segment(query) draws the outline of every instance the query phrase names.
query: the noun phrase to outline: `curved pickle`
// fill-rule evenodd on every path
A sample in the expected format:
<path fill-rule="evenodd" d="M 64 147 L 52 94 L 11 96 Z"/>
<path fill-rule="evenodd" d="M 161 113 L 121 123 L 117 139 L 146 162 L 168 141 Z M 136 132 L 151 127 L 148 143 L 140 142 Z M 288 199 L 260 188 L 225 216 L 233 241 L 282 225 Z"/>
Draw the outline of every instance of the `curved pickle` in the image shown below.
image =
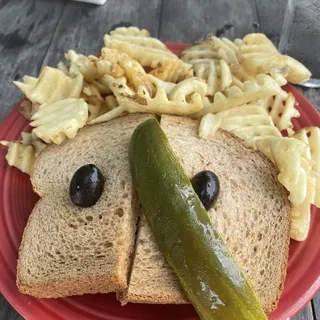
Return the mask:
<path fill-rule="evenodd" d="M 172 151 L 165 135 L 156 119 L 149 119 L 140 125 L 135 131 L 131 139 L 129 153 L 131 174 L 144 210 L 146 218 L 155 236 L 157 242 L 166 260 L 174 271 L 186 295 L 197 311 L 201 319 L 205 320 L 220 319 L 267 319 L 251 287 L 210 221 L 207 213 L 194 191 L 190 182 Z"/>

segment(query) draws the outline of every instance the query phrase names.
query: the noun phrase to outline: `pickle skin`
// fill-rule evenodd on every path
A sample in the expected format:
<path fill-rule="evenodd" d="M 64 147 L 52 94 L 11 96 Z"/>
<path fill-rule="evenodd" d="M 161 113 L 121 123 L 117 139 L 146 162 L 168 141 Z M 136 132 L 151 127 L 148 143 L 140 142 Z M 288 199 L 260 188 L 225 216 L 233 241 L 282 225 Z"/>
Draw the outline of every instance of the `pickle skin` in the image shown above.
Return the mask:
<path fill-rule="evenodd" d="M 193 189 L 189 180 L 169 145 L 167 138 L 156 119 L 149 119 L 138 126 L 131 138 L 129 151 L 130 171 L 144 211 L 145 216 L 149 224 L 161 251 L 169 265 L 174 271 L 186 296 L 193 305 L 201 319 L 205 320 L 220 319 L 230 320 L 235 319 L 261 320 L 267 318 L 249 283 L 234 260 L 214 227 L 211 223 L 207 212 Z"/>

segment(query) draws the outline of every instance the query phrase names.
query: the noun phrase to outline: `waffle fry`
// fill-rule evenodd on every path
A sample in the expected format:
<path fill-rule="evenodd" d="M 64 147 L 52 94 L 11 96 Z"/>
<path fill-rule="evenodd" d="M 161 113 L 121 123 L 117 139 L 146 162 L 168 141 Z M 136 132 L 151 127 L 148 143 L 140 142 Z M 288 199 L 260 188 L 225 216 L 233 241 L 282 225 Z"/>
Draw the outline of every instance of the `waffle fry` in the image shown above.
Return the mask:
<path fill-rule="evenodd" d="M 311 169 L 318 173 L 320 173 L 320 128 L 316 127 L 308 127 L 302 129 L 295 133 L 292 137 L 300 140 L 307 144 L 309 148 L 305 155 L 306 160 L 307 159 L 311 159 L 312 163 L 312 165 Z"/>
<path fill-rule="evenodd" d="M 164 81 L 176 83 L 188 78 L 192 77 L 193 74 L 192 69 L 192 65 L 184 63 L 184 62 L 179 59 L 175 59 L 177 60 L 167 60 L 160 62 L 158 67 L 149 73 L 152 75 Z"/>
<path fill-rule="evenodd" d="M 258 105 L 254 105 L 246 104 L 248 105 L 244 105 L 228 109 L 224 111 L 221 111 L 215 115 L 221 118 L 234 117 L 253 115 L 268 115 L 267 111 L 262 107 Z"/>
<path fill-rule="evenodd" d="M 5 157 L 9 165 L 17 168 L 23 172 L 26 173 L 30 175 L 31 172 L 35 161 L 34 150 L 32 146 L 30 145 L 27 146 L 18 141 L 11 141 L 13 142 L 5 141 L 1 141 L 1 144 L 8 147 L 8 151 L 6 157 Z"/>
<path fill-rule="evenodd" d="M 82 99 L 66 99 L 50 104 L 45 104 L 41 105 L 37 113 L 34 114 L 30 125 L 34 127 L 33 133 L 47 143 L 51 143 L 60 144 L 67 138 L 71 139 L 74 138 L 80 128 L 84 126 L 88 117 L 88 104 Z"/>
<path fill-rule="evenodd" d="M 299 62 L 292 58 L 287 56 L 281 55 L 269 39 L 263 34 L 249 34 L 244 37 L 239 50 L 242 60 L 242 62 L 246 69 L 254 74 L 265 73 L 265 74 L 269 73 L 278 81 L 280 85 L 284 85 L 286 80 L 287 80 L 293 83 L 298 83 L 303 82 L 309 79 L 311 75 L 310 71 Z"/>
<path fill-rule="evenodd" d="M 197 91 L 187 97 L 187 94 L 190 93 L 189 85 L 187 83 L 186 86 L 185 91 L 180 92 L 173 92 L 172 97 L 176 100 L 169 100 L 165 91 L 163 88 L 158 88 L 155 97 L 152 98 L 146 89 L 140 86 L 138 93 L 133 95 L 115 95 L 120 106 L 95 119 L 88 124 L 92 124 L 99 123 L 111 120 L 124 114 L 125 113 L 149 113 L 164 114 L 162 113 L 181 115 L 189 115 L 201 109 L 203 105 L 201 96 Z M 183 82 L 190 80 L 188 79 L 179 83 L 183 89 Z M 206 84 L 202 82 L 205 88 Z"/>
<path fill-rule="evenodd" d="M 29 97 L 33 91 L 36 86 L 38 82 L 38 78 L 36 78 L 29 76 L 24 76 L 23 78 L 23 82 L 15 81 L 12 82 L 24 93 L 26 97 Z"/>
<path fill-rule="evenodd" d="M 208 113 L 201 119 L 199 127 L 199 137 L 203 139 L 208 139 L 213 138 L 218 129 L 220 128 L 221 124 L 221 119 L 218 117 L 210 113 Z"/>
<path fill-rule="evenodd" d="M 190 47 L 184 50 L 181 55 L 181 60 L 188 63 L 192 63 L 192 61 L 197 60 L 201 60 L 206 59 L 210 60 L 207 62 L 218 60 L 222 59 L 221 58 L 217 51 L 212 44 L 199 44 Z"/>
<path fill-rule="evenodd" d="M 32 146 L 34 150 L 34 155 L 36 159 L 40 153 L 46 148 L 47 144 L 46 144 L 35 135 L 34 132 L 29 133 L 25 132 L 22 132 L 21 134 L 22 138 L 21 143 L 25 146 Z"/>
<path fill-rule="evenodd" d="M 53 103 L 60 100 L 68 98 L 79 98 L 82 89 L 83 83 L 83 76 L 80 74 L 73 79 L 66 75 L 61 71 L 47 66 L 44 67 L 37 80 L 36 85 L 33 77 L 32 85 L 28 84 L 30 79 L 27 77 L 27 83 L 14 82 L 23 92 L 29 100 L 33 103 L 43 104 L 44 103 Z M 26 84 L 28 88 L 26 90 Z"/>
<path fill-rule="evenodd" d="M 224 55 L 219 52 L 219 48 L 217 49 L 214 44 L 215 42 L 207 39 L 197 45 L 185 49 L 182 53 L 181 59 L 186 62 L 187 62 L 193 66 L 194 75 L 203 79 L 207 81 L 208 87 L 207 95 L 213 95 L 219 91 L 223 91 L 230 87 L 233 82 L 233 78 L 230 67 L 222 58 Z M 232 42 L 226 39 L 222 42 L 223 46 L 226 46 L 227 50 L 232 50 L 229 46 L 233 46 Z M 217 42 L 219 44 L 221 42 Z M 214 39 L 215 37 L 211 38 Z"/>
<path fill-rule="evenodd" d="M 87 56 L 81 54 L 77 54 L 74 50 L 70 50 L 65 54 L 65 58 L 70 61 L 70 65 L 69 74 L 75 76 L 79 74 L 82 74 L 85 80 L 91 82 L 107 74 L 117 78 L 124 75 L 124 70 L 117 64 L 107 60 L 101 59 L 93 55 Z"/>
<path fill-rule="evenodd" d="M 230 117 L 223 119 L 221 126 L 224 130 L 231 131 L 237 128 L 247 127 L 262 126 L 273 126 L 273 123 L 271 117 L 267 115 L 249 115 L 245 116 L 236 116 Z"/>
<path fill-rule="evenodd" d="M 109 33 L 113 36 L 116 35 L 133 36 L 150 37 L 150 36 L 149 32 L 145 29 L 140 29 L 136 27 L 132 27 L 119 27 Z"/>
<path fill-rule="evenodd" d="M 175 85 L 173 89 L 171 91 L 169 95 L 169 100 L 172 101 L 179 101 L 186 102 L 188 96 L 193 95 L 191 94 L 197 93 L 202 99 L 205 95 L 207 90 L 207 85 L 204 80 L 203 80 L 199 78 L 189 78 Z"/>
<path fill-rule="evenodd" d="M 134 91 L 129 88 L 127 84 L 126 78 L 122 77 L 123 78 L 118 78 L 116 79 L 110 76 L 105 76 L 106 81 L 108 81 L 108 84 L 112 93 L 113 93 L 116 99 L 120 98 L 123 96 L 132 96 L 134 95 Z"/>
<path fill-rule="evenodd" d="M 148 76 L 149 78 L 157 89 L 160 88 L 164 89 L 167 94 L 169 94 L 175 86 L 177 84 L 165 81 L 164 81 L 156 77 L 151 74 L 148 74 Z"/>
<path fill-rule="evenodd" d="M 283 90 L 282 91 L 273 98 L 275 99 L 271 99 L 269 106 L 270 111 L 270 115 L 274 123 L 280 131 L 294 127 L 290 119 L 300 117 L 300 113 L 295 107 L 296 102 L 294 96 L 290 93 L 288 93 Z"/>
<path fill-rule="evenodd" d="M 204 99 L 204 108 L 198 113 L 192 116 L 196 118 L 200 118 L 209 112 L 214 114 L 230 108 L 251 102 L 261 98 L 274 95 L 279 93 L 281 89 L 277 82 L 270 77 L 266 75 L 261 74 L 256 77 L 256 82 L 246 81 L 242 90 L 238 87 L 234 86 L 230 88 L 226 94 L 218 92 L 214 95 L 214 100 L 212 104 L 208 99 Z"/>
<path fill-rule="evenodd" d="M 287 72 L 286 79 L 290 82 L 296 84 L 304 82 L 310 79 L 311 75 L 311 73 L 303 64 L 291 57 L 283 55 L 279 55 L 279 56 L 273 59 L 270 63 L 270 69 L 281 70 L 285 70 L 286 74 Z"/>
<path fill-rule="evenodd" d="M 107 106 L 109 110 L 112 110 L 119 106 L 119 105 L 114 95 L 110 95 L 105 98 L 105 99 Z"/>
<path fill-rule="evenodd" d="M 20 114 L 21 114 L 28 120 L 30 120 L 32 116 L 39 108 L 39 104 L 31 103 L 30 101 L 26 100 L 20 104 L 19 110 Z"/>
<path fill-rule="evenodd" d="M 112 49 L 106 48 L 102 48 L 102 59 L 110 61 L 114 64 L 118 63 L 120 67 L 124 70 L 125 77 L 127 78 L 129 83 L 132 84 L 136 91 L 140 86 L 146 87 L 151 96 L 155 92 L 155 88 L 153 84 L 147 76 L 145 71 L 140 64 L 125 53 L 121 52 Z"/>
<path fill-rule="evenodd" d="M 194 72 L 196 77 L 199 77 L 207 81 L 208 86 L 207 95 L 213 95 L 219 91 L 223 91 L 230 87 L 233 81 L 233 78 L 229 67 L 225 61 L 221 59 L 216 65 L 213 61 L 206 63 L 195 63 L 193 66 Z"/>
<path fill-rule="evenodd" d="M 315 177 L 309 175 L 307 178 L 307 191 L 305 199 L 301 205 L 297 207 L 291 205 L 291 224 L 290 237 L 295 240 L 300 241 L 304 241 L 307 237 L 309 231 L 311 218 L 310 209 L 310 205 L 315 202 L 316 185 L 316 181 Z"/>
<path fill-rule="evenodd" d="M 115 35 L 111 35 L 105 34 L 104 39 L 105 47 L 118 50 L 127 54 L 132 58 L 140 63 L 142 66 L 147 67 L 156 68 L 159 64 L 161 62 L 165 60 L 174 60 L 179 58 L 166 48 L 166 46 L 157 39 L 149 37 L 140 36 L 131 36 Z"/>

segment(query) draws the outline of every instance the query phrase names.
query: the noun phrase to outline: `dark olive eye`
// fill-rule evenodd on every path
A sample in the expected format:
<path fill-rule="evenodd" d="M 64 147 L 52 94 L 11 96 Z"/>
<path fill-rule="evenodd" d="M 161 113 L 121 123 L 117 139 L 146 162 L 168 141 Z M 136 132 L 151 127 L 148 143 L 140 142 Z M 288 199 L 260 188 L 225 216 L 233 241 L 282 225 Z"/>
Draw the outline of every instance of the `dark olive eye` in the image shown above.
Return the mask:
<path fill-rule="evenodd" d="M 213 172 L 209 171 L 203 171 L 196 174 L 191 180 L 192 185 L 194 190 L 198 196 L 203 205 L 207 211 L 213 207 L 217 200 L 219 194 L 220 188 L 219 180 L 217 176 Z"/>
<path fill-rule="evenodd" d="M 102 174 L 99 168 L 92 164 L 88 164 L 81 167 L 76 171 L 72 178 L 70 183 L 69 192 L 71 200 L 76 206 L 83 207 L 88 207 L 92 206 L 97 202 L 101 195 L 103 190 L 104 183 L 104 179 Z"/>

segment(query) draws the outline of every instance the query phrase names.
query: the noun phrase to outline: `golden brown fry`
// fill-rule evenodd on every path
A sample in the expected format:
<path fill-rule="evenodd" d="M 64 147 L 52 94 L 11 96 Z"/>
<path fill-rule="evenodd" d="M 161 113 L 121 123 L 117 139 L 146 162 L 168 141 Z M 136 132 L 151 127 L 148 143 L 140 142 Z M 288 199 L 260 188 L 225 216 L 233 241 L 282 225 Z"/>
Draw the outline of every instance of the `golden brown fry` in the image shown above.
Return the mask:
<path fill-rule="evenodd" d="M 112 62 L 114 64 L 118 64 L 124 70 L 125 76 L 128 80 L 129 84 L 132 84 L 135 90 L 136 90 L 141 86 L 145 87 L 152 96 L 155 91 L 155 87 L 140 64 L 125 53 L 112 49 L 106 48 L 102 48 L 102 59 Z"/>
<path fill-rule="evenodd" d="M 176 60 L 167 60 L 160 62 L 158 67 L 149 73 L 152 75 L 164 81 L 176 83 L 181 81 L 187 78 L 192 77 L 193 74 L 192 69 L 192 65 L 184 63 L 184 62 L 179 59 L 174 59 Z"/>

